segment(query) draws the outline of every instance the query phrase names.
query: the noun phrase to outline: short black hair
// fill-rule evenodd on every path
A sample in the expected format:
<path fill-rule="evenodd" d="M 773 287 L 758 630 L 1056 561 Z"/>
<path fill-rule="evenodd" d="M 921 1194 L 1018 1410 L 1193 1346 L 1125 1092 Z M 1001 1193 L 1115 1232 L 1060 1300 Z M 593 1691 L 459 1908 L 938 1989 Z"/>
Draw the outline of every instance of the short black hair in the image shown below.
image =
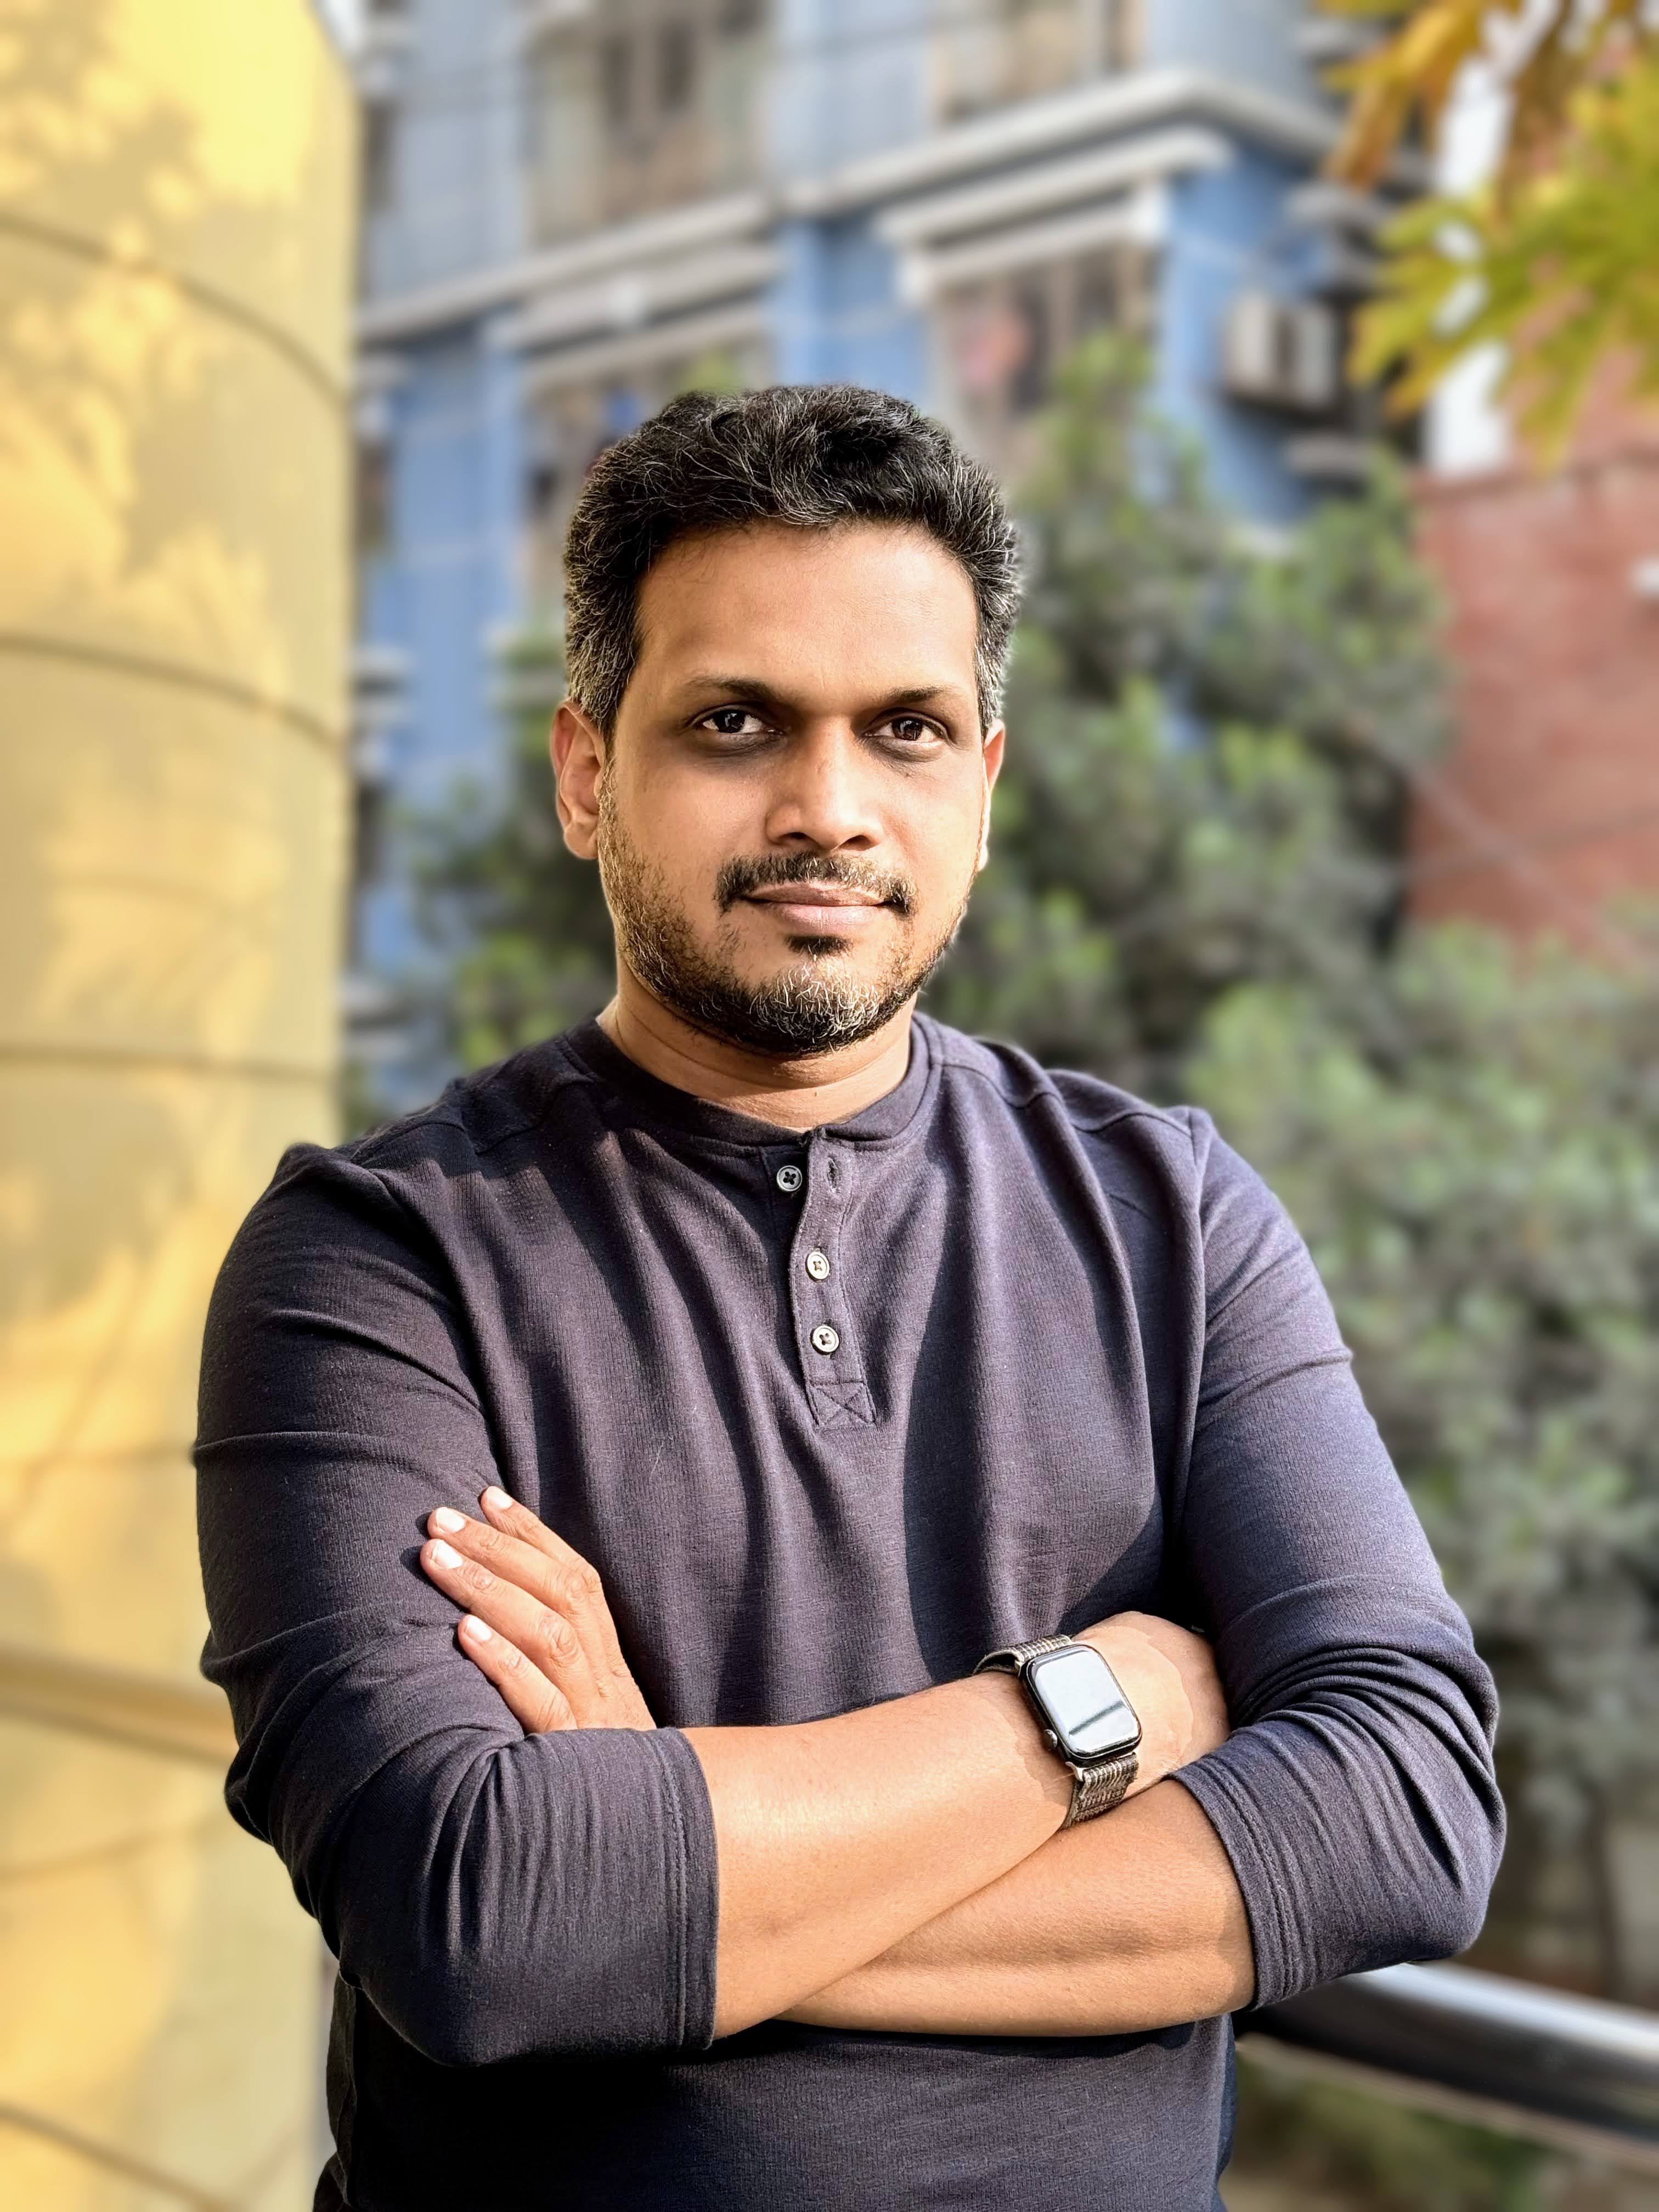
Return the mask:
<path fill-rule="evenodd" d="M 688 392 L 607 449 L 594 465 L 571 519 L 565 557 L 566 652 L 570 695 L 608 738 L 639 655 L 637 600 L 642 579 L 672 544 L 692 534 L 760 523 L 820 530 L 856 521 L 924 529 L 963 566 L 977 605 L 976 686 L 982 727 L 997 720 L 1019 597 L 1018 541 L 995 480 L 941 425 L 895 396 L 851 386 L 773 386 L 735 396 Z"/>

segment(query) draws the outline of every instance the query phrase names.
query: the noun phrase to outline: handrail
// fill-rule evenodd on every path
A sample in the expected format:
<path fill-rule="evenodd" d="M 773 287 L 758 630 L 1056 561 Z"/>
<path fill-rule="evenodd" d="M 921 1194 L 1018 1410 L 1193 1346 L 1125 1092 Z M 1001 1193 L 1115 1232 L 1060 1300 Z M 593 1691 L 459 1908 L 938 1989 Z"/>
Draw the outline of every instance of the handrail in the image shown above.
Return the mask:
<path fill-rule="evenodd" d="M 1460 1966 L 1401 1965 L 1352 1976 L 1271 2007 L 1241 2023 L 1293 2047 L 1407 2082 L 1426 2085 L 1488 2110 L 1491 2125 L 1502 2126 L 1508 2113 L 1521 2133 L 1568 2130 L 1583 2148 L 1601 2147 L 1608 2157 L 1635 2156 L 1643 2167 L 1659 2166 L 1659 2015 L 1553 1990 Z"/>

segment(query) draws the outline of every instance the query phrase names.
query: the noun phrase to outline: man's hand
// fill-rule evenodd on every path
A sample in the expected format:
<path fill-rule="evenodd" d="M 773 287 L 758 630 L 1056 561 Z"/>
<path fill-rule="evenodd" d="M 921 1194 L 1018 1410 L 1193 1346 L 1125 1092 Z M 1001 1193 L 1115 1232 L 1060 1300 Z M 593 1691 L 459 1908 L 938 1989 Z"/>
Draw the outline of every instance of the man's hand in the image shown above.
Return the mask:
<path fill-rule="evenodd" d="M 1025 1700 L 1006 1677 L 987 1674 L 805 1725 L 686 1731 L 708 1782 L 722 1872 L 717 2034 L 784 2013 L 823 2024 L 1016 2033 L 1102 2033 L 1188 2019 L 1248 2000 L 1252 1978 L 1248 1931 L 1226 1858 L 1197 1804 L 1176 1790 L 1054 1839 L 1070 1787 L 1059 1764 L 1042 1750 Z M 650 1729 L 654 1724 L 623 1658 L 597 1572 L 570 1546 L 500 1488 L 482 1493 L 480 1522 L 444 1506 L 430 1514 L 422 1568 L 462 1612 L 457 1640 L 529 1734 L 598 1727 Z M 1203 1639 L 1151 1614 L 1121 1613 L 1083 1632 L 1112 1666 L 1143 1723 L 1137 1794 L 1226 1739 L 1226 1714 L 1209 1648 Z M 943 1787 L 927 1763 L 949 1753 Z"/>
<path fill-rule="evenodd" d="M 1108 1661 L 1139 1717 L 1142 1730 L 1135 1780 L 1126 1797 L 1142 1792 L 1182 1766 L 1220 1747 L 1231 1733 L 1224 1698 L 1210 1645 L 1204 1638 L 1158 1616 L 1127 1611 L 1082 1630 L 1079 1640 L 1089 1643 Z"/>
<path fill-rule="evenodd" d="M 493 1486 L 480 1497 L 484 1522 L 473 1521 L 447 1506 L 431 1513 L 421 1563 L 435 1584 L 466 1610 L 459 1627 L 460 1646 L 490 1680 L 527 1733 L 590 1727 L 650 1728 L 655 1725 L 623 1657 L 599 1577 L 589 1563 L 527 1509 Z M 1133 1796 L 1225 1741 L 1229 1732 L 1224 1702 L 1209 1646 L 1201 1638 L 1155 1615 L 1127 1611 L 1080 1632 L 1109 1661 L 1141 1721 L 1142 1735 Z"/>
<path fill-rule="evenodd" d="M 485 1522 L 477 1522 L 446 1506 L 431 1512 L 420 1562 L 432 1582 L 465 1611 L 457 1631 L 460 1647 L 493 1684 L 528 1734 L 591 1727 L 650 1730 L 655 1724 L 623 1656 L 599 1575 L 569 1545 L 504 1491 L 492 1486 L 480 1496 Z"/>

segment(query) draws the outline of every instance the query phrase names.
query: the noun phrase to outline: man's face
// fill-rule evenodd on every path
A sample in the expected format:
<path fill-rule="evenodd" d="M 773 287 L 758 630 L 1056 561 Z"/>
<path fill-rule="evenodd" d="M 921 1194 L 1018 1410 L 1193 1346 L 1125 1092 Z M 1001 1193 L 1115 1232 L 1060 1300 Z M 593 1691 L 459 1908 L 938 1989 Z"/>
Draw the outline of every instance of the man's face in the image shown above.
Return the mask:
<path fill-rule="evenodd" d="M 567 834 L 574 849 L 597 854 L 623 960 L 653 995 L 697 1029 L 767 1055 L 798 1057 L 856 1042 L 883 1027 L 918 990 L 954 936 L 981 854 L 990 789 L 1001 758 L 1002 731 L 981 738 L 975 693 L 976 610 L 971 585 L 954 559 L 923 532 L 857 524 L 824 533 L 766 526 L 681 541 L 653 568 L 639 594 L 640 656 L 605 753 L 563 709 L 556 738 Z"/>

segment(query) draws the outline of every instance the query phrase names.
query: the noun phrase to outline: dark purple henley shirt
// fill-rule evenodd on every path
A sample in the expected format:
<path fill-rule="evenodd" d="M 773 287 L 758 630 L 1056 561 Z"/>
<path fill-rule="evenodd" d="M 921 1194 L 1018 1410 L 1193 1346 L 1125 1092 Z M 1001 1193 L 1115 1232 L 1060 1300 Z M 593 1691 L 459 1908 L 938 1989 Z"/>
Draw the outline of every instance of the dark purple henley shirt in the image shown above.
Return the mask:
<path fill-rule="evenodd" d="M 1308 1253 L 1269 1192 L 1195 1110 L 1158 1109 L 921 1019 L 902 1084 L 856 1118 L 799 1137 L 696 1101 L 652 1079 L 591 1024 L 453 1086 L 432 1109 L 337 1151 L 290 1151 L 226 1260 L 207 1327 L 198 1456 L 210 1676 L 228 1692 L 240 1745 L 227 1787 L 236 1819 L 277 1849 L 342 1965 L 329 2068 L 337 2151 L 317 2201 L 375 2212 L 1206 2212 L 1231 2130 L 1231 2024 L 1223 2018 L 1152 2034 L 1059 2040 L 840 2033 L 773 2023 L 713 2043 L 717 1886 L 710 1804 L 684 1726 L 797 1723 L 963 1676 L 987 1648 L 1141 1607 L 1200 1626 L 1213 1640 L 1237 1732 L 1181 1775 L 1219 1832 L 1247 1905 L 1261 2002 L 1355 1969 L 1455 1952 L 1478 1929 L 1501 1840 L 1491 1685 L 1369 1417 Z M 498 1480 L 595 1563 L 658 1731 L 524 1735 L 455 1642 L 456 1611 L 417 1568 L 425 1515 Z"/>

